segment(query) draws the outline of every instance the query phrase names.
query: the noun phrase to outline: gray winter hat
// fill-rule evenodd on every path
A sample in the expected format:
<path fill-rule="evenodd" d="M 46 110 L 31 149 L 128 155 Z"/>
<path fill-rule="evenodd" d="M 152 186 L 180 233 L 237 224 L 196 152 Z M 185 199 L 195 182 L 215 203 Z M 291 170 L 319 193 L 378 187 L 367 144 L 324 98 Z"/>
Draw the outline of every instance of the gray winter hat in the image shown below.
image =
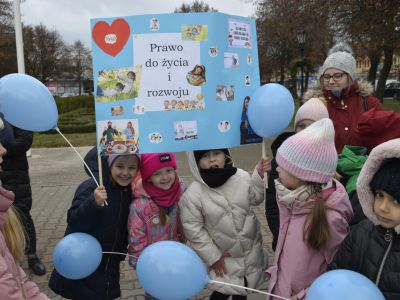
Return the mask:
<path fill-rule="evenodd" d="M 353 51 L 349 45 L 345 43 L 338 43 L 329 50 L 328 55 L 323 65 L 320 70 L 320 74 L 323 75 L 325 71 L 329 68 L 335 68 L 341 70 L 345 72 L 350 76 L 353 81 L 355 80 L 356 61 L 353 55 Z"/>

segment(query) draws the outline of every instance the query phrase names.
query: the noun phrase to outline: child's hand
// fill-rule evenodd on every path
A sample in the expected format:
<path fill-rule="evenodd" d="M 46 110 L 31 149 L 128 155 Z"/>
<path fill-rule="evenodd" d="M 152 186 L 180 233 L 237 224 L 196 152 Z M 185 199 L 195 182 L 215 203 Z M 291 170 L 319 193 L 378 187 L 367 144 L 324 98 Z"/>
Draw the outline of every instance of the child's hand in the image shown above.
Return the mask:
<path fill-rule="evenodd" d="M 107 198 L 107 194 L 106 190 L 104 186 L 98 186 L 94 191 L 94 195 L 95 203 L 100 206 L 104 206 L 105 201 L 106 203 Z"/>
<path fill-rule="evenodd" d="M 258 163 L 256 167 L 256 169 L 261 178 L 264 178 L 264 173 L 270 172 L 271 170 L 271 160 L 267 158 L 261 158 L 261 159 Z"/>
<path fill-rule="evenodd" d="M 228 251 L 224 251 L 220 259 L 214 263 L 211 267 L 212 271 L 213 269 L 217 277 L 223 277 L 227 272 L 224 260 L 225 257 L 229 257 L 231 256 Z"/>

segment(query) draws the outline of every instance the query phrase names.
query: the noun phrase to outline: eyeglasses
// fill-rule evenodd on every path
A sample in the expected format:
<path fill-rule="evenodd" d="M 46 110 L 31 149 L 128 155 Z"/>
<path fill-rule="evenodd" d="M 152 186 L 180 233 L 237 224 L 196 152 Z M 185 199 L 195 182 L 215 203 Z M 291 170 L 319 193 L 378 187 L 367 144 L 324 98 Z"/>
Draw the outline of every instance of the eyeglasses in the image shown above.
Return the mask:
<path fill-rule="evenodd" d="M 334 73 L 333 75 L 327 74 L 323 74 L 321 77 L 321 79 L 325 81 L 325 82 L 329 82 L 332 77 L 335 82 L 341 81 L 340 80 L 342 79 L 343 75 L 346 75 L 346 73 Z"/>

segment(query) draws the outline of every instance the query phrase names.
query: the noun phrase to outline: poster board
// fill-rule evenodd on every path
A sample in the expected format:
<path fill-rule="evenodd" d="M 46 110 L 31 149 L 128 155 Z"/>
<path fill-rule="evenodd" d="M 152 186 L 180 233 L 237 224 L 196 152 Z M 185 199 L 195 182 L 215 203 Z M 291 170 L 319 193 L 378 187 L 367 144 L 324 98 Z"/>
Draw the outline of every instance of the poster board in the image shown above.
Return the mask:
<path fill-rule="evenodd" d="M 183 13 L 146 15 L 96 19 L 91 19 L 97 141 L 103 155 L 136 153 L 175 152 L 193 150 L 234 147 L 244 144 L 261 142 L 263 140 L 254 134 L 249 127 L 245 110 L 251 95 L 260 84 L 255 20 L 243 17 L 214 13 Z"/>

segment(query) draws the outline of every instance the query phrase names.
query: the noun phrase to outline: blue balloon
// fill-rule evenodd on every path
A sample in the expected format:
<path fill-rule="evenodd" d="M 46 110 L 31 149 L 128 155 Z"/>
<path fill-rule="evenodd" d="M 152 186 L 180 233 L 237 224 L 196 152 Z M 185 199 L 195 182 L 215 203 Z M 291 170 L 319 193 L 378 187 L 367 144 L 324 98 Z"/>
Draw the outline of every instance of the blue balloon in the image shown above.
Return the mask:
<path fill-rule="evenodd" d="M 294 112 L 294 102 L 291 93 L 282 85 L 273 83 L 269 83 L 262 86 L 254 92 L 249 103 L 247 112 L 250 125 L 256 134 L 264 138 L 276 135 L 286 129 L 292 119 Z"/>
<path fill-rule="evenodd" d="M 13 125 L 19 128 L 31 131 L 47 131 L 57 127 L 58 115 L 57 107 L 54 99 L 47 87 L 37 79 L 28 75 L 15 73 L 6 75 L 0 79 L 0 111 L 3 113 L 6 120 Z"/>
<path fill-rule="evenodd" d="M 306 300 L 380 300 L 384 300 L 385 298 L 376 285 L 369 279 L 363 275 L 353 271 L 347 270 L 339 269 L 324 273 L 314 281 L 308 290 Z"/>
<path fill-rule="evenodd" d="M 202 261 L 192 249 L 180 243 L 172 241 L 160 241 L 147 247 L 139 256 L 136 270 L 138 279 L 145 291 L 158 299 L 165 300 L 182 300 L 191 298 L 200 292 L 204 288 L 205 284 L 209 281 L 205 267 Z"/>
<path fill-rule="evenodd" d="M 78 232 L 76 233 L 72 233 L 66 236 L 57 243 L 53 253 L 53 262 L 56 270 L 63 276 L 70 279 L 81 279 L 86 277 L 93 273 L 96 270 L 100 263 L 102 258 L 102 249 L 100 244 L 97 239 L 90 235 L 85 233 Z"/>

